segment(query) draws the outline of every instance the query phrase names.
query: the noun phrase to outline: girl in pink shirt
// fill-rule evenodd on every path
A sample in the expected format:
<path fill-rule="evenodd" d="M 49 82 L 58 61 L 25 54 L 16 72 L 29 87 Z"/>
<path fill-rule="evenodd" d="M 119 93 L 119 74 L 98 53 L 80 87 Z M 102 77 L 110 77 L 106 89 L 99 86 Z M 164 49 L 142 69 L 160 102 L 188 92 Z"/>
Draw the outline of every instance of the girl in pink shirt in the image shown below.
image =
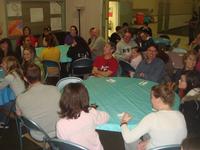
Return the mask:
<path fill-rule="evenodd" d="M 90 150 L 103 150 L 103 147 L 100 141 L 98 134 L 95 130 L 96 126 L 104 123 L 108 121 L 109 117 L 109 115 L 105 112 L 99 111 L 94 108 L 89 106 L 89 97 L 88 92 L 86 88 L 83 84 L 79 83 L 71 83 L 65 86 L 65 87 L 59 103 L 60 109 L 60 119 L 57 123 L 56 127 L 57 131 L 57 137 L 64 140 L 68 140 L 83 146 L 89 149 Z"/>

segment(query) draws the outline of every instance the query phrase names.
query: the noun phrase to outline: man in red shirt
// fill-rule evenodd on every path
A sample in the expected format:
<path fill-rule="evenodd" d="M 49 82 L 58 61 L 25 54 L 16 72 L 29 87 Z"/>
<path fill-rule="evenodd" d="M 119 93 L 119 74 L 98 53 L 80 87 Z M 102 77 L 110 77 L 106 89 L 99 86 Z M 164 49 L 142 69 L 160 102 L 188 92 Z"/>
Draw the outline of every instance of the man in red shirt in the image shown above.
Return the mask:
<path fill-rule="evenodd" d="M 112 54 L 116 49 L 116 47 L 114 43 L 107 43 L 104 48 L 103 51 L 103 55 L 101 56 L 96 57 L 95 61 L 94 59 L 92 74 L 97 77 L 106 77 L 115 76 L 117 72 L 118 68 L 118 63 L 116 59 L 112 56 Z"/>

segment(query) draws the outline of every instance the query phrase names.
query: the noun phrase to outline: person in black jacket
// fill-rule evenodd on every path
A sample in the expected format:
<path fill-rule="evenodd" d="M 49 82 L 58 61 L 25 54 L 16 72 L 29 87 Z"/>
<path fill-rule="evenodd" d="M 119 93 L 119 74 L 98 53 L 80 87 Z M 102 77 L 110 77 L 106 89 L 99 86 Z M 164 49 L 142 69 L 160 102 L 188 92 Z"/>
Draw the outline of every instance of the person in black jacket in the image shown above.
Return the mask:
<path fill-rule="evenodd" d="M 68 51 L 67 56 L 71 58 L 72 58 L 72 63 L 75 59 L 76 60 L 80 58 L 91 58 L 91 54 L 90 49 L 85 40 L 82 38 L 78 36 L 77 36 L 73 38 L 73 42 Z"/>
<path fill-rule="evenodd" d="M 13 52 L 12 44 L 10 39 L 8 38 L 4 38 L 0 40 L 0 63 L 1 63 L 3 58 L 7 56 L 13 56 L 14 55 Z"/>
<path fill-rule="evenodd" d="M 179 89 L 184 89 L 184 90 L 186 94 L 181 100 L 180 108 L 179 108 L 180 110 L 183 114 L 185 118 L 187 126 L 188 134 L 188 136 L 199 136 L 200 138 L 200 73 L 196 71 L 189 71 L 191 72 L 186 72 L 186 73 L 181 75 L 181 78 L 179 82 Z"/>

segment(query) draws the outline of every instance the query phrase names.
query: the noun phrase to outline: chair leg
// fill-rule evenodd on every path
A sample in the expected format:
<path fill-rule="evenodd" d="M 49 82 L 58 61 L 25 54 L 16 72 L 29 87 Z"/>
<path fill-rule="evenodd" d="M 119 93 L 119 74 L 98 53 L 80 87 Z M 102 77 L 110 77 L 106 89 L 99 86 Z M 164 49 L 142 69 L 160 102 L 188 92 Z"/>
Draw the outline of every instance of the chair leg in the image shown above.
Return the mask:
<path fill-rule="evenodd" d="M 16 121 L 16 125 L 18 134 L 18 138 L 20 146 L 20 150 L 23 150 L 23 146 L 22 133 L 22 128 L 21 124 L 18 120 L 18 118 L 16 118 L 15 121 Z"/>

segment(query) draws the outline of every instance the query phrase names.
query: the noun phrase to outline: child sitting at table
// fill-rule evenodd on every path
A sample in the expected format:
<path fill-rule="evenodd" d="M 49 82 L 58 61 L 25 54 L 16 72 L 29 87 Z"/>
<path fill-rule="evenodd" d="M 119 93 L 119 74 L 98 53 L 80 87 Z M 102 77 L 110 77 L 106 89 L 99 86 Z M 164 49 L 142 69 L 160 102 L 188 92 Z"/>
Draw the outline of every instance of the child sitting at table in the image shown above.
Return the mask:
<path fill-rule="evenodd" d="M 3 58 L 1 66 L 4 70 L 5 74 L 5 76 L 2 82 L 0 82 L 0 89 L 2 89 L 6 87 L 6 86 L 10 86 L 10 87 L 14 92 L 16 96 L 17 96 L 23 92 L 25 91 L 25 84 L 23 78 L 23 73 L 21 68 L 17 60 L 14 56 L 7 56 L 9 57 L 4 57 L 4 60 Z"/>
<path fill-rule="evenodd" d="M 100 141 L 98 134 L 95 130 L 96 126 L 104 123 L 108 121 L 109 117 L 109 115 L 105 112 L 97 110 L 93 107 L 89 105 L 89 97 L 88 92 L 86 88 L 83 84 L 79 83 L 71 83 L 65 86 L 65 87 L 59 103 L 61 109 L 59 113 L 61 118 L 57 123 L 57 137 L 64 140 L 69 140 L 76 143 L 81 145 L 91 150 L 103 150 L 103 147 Z"/>
<path fill-rule="evenodd" d="M 142 60 L 142 56 L 140 52 L 138 47 L 133 47 L 135 48 L 132 48 L 131 58 L 130 60 L 130 64 L 135 70 L 139 64 Z"/>

